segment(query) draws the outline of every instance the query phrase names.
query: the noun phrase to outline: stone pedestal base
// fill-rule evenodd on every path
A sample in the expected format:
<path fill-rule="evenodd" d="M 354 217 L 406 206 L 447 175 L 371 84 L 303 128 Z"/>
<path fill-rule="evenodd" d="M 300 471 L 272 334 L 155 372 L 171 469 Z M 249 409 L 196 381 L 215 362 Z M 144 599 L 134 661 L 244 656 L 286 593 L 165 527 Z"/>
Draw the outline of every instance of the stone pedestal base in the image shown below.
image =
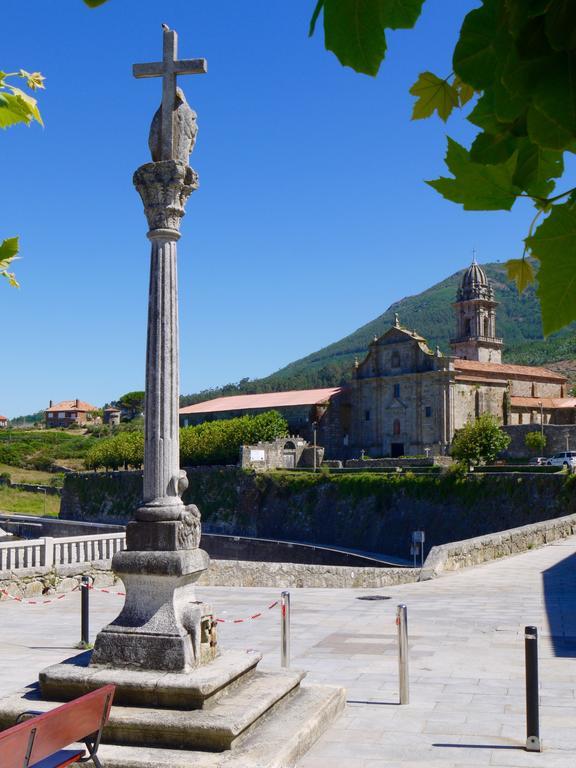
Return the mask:
<path fill-rule="evenodd" d="M 200 664 L 211 660 L 217 656 L 215 624 L 209 607 L 195 600 L 194 584 L 209 564 L 208 554 L 199 549 L 174 551 L 123 551 L 113 556 L 112 569 L 123 581 L 126 594 L 125 605 L 119 616 L 98 634 L 91 663 L 95 665 L 126 669 L 159 670 L 169 672 L 189 672 Z"/>
<path fill-rule="evenodd" d="M 68 701 L 110 683 L 116 686 L 114 701 L 116 705 L 169 708 L 183 710 L 208 709 L 213 707 L 223 693 L 228 693 L 241 683 L 245 683 L 254 673 L 257 665 L 261 659 L 261 654 L 241 651 L 224 651 L 211 663 L 202 665 L 189 673 L 169 673 L 158 671 L 113 668 L 90 663 L 91 652 L 88 651 L 45 669 L 39 675 L 40 690 L 42 697 L 49 700 Z"/>

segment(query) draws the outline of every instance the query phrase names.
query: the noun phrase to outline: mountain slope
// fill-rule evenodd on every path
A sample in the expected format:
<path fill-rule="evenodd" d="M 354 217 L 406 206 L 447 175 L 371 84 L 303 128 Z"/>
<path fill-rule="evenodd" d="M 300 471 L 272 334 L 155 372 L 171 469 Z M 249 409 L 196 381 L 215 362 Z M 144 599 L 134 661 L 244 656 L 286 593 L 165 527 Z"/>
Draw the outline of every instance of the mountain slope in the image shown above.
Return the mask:
<path fill-rule="evenodd" d="M 237 384 L 184 397 L 187 404 L 212 397 L 240 392 L 259 392 L 338 385 L 349 380 L 354 358 L 364 359 L 370 341 L 385 332 L 394 322 L 394 314 L 398 313 L 402 326 L 416 330 L 428 340 L 429 345 L 433 350 L 437 344 L 444 353 L 449 353 L 449 339 L 456 329 L 452 306 L 464 269 L 416 295 L 407 297 L 393 304 L 381 315 L 342 339 L 291 363 L 267 377 L 256 380 L 244 380 Z M 504 264 L 490 263 L 482 265 L 495 288 L 495 296 L 499 304 L 497 311 L 497 334 L 504 339 L 503 359 L 508 362 L 537 365 L 555 363 L 554 367 L 574 379 L 576 368 L 571 359 L 576 358 L 576 342 L 574 324 L 544 341 L 542 333 L 540 309 L 534 286 L 530 286 L 521 296 L 514 285 L 507 277 Z"/>

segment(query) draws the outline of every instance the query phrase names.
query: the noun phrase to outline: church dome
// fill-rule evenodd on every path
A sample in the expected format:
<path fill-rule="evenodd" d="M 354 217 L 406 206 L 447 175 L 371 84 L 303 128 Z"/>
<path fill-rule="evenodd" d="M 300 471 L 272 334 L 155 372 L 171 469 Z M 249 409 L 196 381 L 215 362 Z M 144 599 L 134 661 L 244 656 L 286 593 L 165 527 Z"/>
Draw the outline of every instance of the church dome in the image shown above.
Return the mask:
<path fill-rule="evenodd" d="M 488 282 L 486 274 L 482 267 L 474 260 L 465 272 L 462 279 L 461 286 L 463 290 L 477 285 L 488 286 Z"/>
<path fill-rule="evenodd" d="M 467 300 L 479 298 L 492 298 L 493 291 L 484 269 L 478 264 L 474 258 L 471 265 L 465 270 L 458 292 L 458 300 Z"/>

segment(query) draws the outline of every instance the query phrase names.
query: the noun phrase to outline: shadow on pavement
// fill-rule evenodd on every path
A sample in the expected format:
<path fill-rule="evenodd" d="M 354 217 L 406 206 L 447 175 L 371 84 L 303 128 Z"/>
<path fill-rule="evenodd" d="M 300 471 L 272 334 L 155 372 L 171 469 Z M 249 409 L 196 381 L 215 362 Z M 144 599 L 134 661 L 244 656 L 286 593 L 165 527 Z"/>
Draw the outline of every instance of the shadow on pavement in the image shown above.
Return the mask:
<path fill-rule="evenodd" d="M 466 748 L 470 749 L 515 750 L 524 750 L 524 746 L 516 745 L 475 744 L 461 743 L 435 743 L 431 746 L 446 748 Z"/>
<path fill-rule="evenodd" d="M 543 587 L 546 610 L 550 629 L 550 641 L 555 655 L 559 657 L 576 658 L 576 618 L 574 610 L 576 603 L 576 554 L 572 554 L 542 573 Z"/>

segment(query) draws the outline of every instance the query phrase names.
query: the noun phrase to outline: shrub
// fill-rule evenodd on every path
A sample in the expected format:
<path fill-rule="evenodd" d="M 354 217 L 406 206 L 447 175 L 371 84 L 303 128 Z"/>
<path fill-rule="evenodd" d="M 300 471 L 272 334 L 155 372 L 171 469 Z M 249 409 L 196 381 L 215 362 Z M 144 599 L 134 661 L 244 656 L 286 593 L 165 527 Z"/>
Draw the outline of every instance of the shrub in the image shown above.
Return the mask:
<path fill-rule="evenodd" d="M 456 432 L 452 443 L 451 454 L 456 460 L 465 462 L 469 465 L 489 462 L 493 462 L 499 453 L 507 448 L 512 438 L 501 430 L 495 417 L 486 413 L 477 418 L 474 422 L 470 421 L 461 429 Z"/>
<path fill-rule="evenodd" d="M 287 435 L 287 422 L 277 411 L 271 411 L 255 416 L 245 416 L 233 419 L 205 422 L 196 426 L 183 428 L 180 432 L 180 453 L 182 466 L 192 465 L 237 464 L 239 451 L 242 445 L 253 444 L 263 441 L 270 441 Z"/>
<path fill-rule="evenodd" d="M 527 432 L 525 436 L 524 440 L 526 447 L 533 451 L 537 454 L 543 453 L 547 443 L 546 436 L 541 431 L 537 431 Z"/>

